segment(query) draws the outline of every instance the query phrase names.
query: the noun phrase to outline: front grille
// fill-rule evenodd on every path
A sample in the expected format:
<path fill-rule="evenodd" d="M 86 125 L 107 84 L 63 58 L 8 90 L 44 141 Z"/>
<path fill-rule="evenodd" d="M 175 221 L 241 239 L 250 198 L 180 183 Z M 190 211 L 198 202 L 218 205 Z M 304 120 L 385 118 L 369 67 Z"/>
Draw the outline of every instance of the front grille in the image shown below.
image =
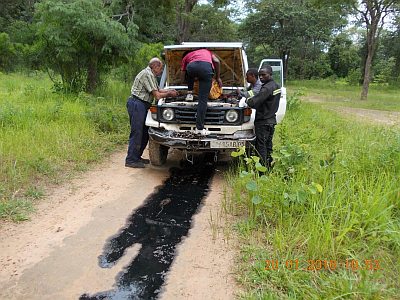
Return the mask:
<path fill-rule="evenodd" d="M 175 121 L 178 123 L 195 124 L 196 122 L 196 118 L 197 108 L 193 107 L 194 108 L 179 108 L 175 109 Z M 205 124 L 212 125 L 217 124 L 215 125 L 221 124 L 225 123 L 224 122 L 225 111 L 220 109 L 216 110 L 215 110 L 208 108 L 206 113 L 205 120 Z"/>

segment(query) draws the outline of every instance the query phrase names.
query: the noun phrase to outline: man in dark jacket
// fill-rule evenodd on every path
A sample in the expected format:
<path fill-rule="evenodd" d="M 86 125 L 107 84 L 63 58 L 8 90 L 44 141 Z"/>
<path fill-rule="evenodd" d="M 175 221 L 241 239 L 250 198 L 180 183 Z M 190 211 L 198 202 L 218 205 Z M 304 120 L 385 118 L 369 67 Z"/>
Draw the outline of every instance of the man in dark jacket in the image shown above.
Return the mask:
<path fill-rule="evenodd" d="M 279 102 L 281 94 L 280 86 L 272 79 L 272 69 L 269 65 L 264 68 L 259 70 L 259 78 L 262 83 L 262 86 L 258 94 L 247 99 L 246 102 L 249 107 L 256 109 L 255 123 L 256 144 L 256 148 L 262 161 L 266 167 L 271 167 L 273 146 L 272 140 L 276 123 L 276 113 L 279 107 Z"/>

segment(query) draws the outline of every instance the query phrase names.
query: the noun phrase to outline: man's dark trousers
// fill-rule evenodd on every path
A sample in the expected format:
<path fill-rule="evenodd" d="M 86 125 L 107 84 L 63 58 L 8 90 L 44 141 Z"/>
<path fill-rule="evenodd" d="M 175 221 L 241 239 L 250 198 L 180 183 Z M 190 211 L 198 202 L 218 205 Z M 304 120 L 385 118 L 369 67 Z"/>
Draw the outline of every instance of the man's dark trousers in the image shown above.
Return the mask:
<path fill-rule="evenodd" d="M 127 105 L 127 109 L 129 116 L 131 129 L 129 139 L 129 143 L 127 156 L 125 162 L 129 164 L 134 163 L 139 161 L 148 142 L 149 137 L 148 132 L 148 126 L 145 125 L 145 120 L 147 113 L 148 109 L 150 105 L 132 96 L 128 98 Z"/>
<path fill-rule="evenodd" d="M 195 61 L 188 64 L 186 69 L 188 77 L 188 90 L 193 90 L 194 82 L 195 78 L 198 78 L 199 82 L 199 93 L 198 102 L 196 123 L 196 127 L 200 130 L 204 128 L 204 120 L 206 115 L 208 98 L 211 89 L 212 83 L 213 71 L 211 63 L 200 61 Z"/>
<path fill-rule="evenodd" d="M 257 124 L 256 122 L 255 126 L 256 142 L 256 149 L 263 163 L 266 167 L 271 167 L 272 157 L 271 155 L 273 150 L 272 148 L 273 146 L 272 141 L 275 128 L 275 124 Z"/>

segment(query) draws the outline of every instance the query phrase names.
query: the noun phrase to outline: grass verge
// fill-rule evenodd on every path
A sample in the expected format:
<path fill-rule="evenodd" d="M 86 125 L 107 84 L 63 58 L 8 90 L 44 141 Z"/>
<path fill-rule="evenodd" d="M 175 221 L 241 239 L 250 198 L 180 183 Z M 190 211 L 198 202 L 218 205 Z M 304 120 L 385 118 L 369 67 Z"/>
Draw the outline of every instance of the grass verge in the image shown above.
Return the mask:
<path fill-rule="evenodd" d="M 59 183 L 71 174 L 87 169 L 88 165 L 101 159 L 118 145 L 125 143 L 129 123 L 127 119 L 125 105 L 126 97 L 129 93 L 129 87 L 111 81 L 107 88 L 101 91 L 101 95 L 90 95 L 83 93 L 76 95 L 65 95 L 52 92 L 52 85 L 46 75 L 40 74 L 29 76 L 18 74 L 5 75 L 0 73 L 0 219 L 10 219 L 16 221 L 25 220 L 33 208 L 32 203 L 44 195 L 44 186 L 49 183 Z"/>
<path fill-rule="evenodd" d="M 240 163 L 227 177 L 232 190 L 230 211 L 241 218 L 235 226 L 241 240 L 241 258 L 239 263 L 238 278 L 248 292 L 240 296 L 245 299 L 398 299 L 400 263 L 400 133 L 397 128 L 373 127 L 344 120 L 317 105 L 298 102 L 288 110 L 284 123 L 278 126 L 274 137 L 275 145 L 274 158 L 276 162 L 272 173 L 264 173 L 257 163 L 257 158 L 247 157 L 245 153 L 238 153 Z"/>

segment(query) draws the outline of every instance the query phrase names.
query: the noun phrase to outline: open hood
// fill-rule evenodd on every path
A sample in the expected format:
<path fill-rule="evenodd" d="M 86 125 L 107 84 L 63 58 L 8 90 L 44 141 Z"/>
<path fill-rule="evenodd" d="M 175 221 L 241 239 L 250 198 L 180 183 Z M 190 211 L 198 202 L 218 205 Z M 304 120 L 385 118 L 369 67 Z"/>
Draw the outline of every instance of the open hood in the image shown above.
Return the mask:
<path fill-rule="evenodd" d="M 166 67 L 167 72 L 166 75 L 166 86 L 185 86 L 185 83 L 181 82 L 180 71 L 182 56 L 185 51 L 202 48 L 206 48 L 213 52 L 221 61 L 220 69 L 220 74 L 223 84 L 223 88 L 236 87 L 242 87 L 246 86 L 245 73 L 247 69 L 247 59 L 241 43 L 214 43 L 203 42 L 199 43 L 183 43 L 182 45 L 164 46 Z"/>

